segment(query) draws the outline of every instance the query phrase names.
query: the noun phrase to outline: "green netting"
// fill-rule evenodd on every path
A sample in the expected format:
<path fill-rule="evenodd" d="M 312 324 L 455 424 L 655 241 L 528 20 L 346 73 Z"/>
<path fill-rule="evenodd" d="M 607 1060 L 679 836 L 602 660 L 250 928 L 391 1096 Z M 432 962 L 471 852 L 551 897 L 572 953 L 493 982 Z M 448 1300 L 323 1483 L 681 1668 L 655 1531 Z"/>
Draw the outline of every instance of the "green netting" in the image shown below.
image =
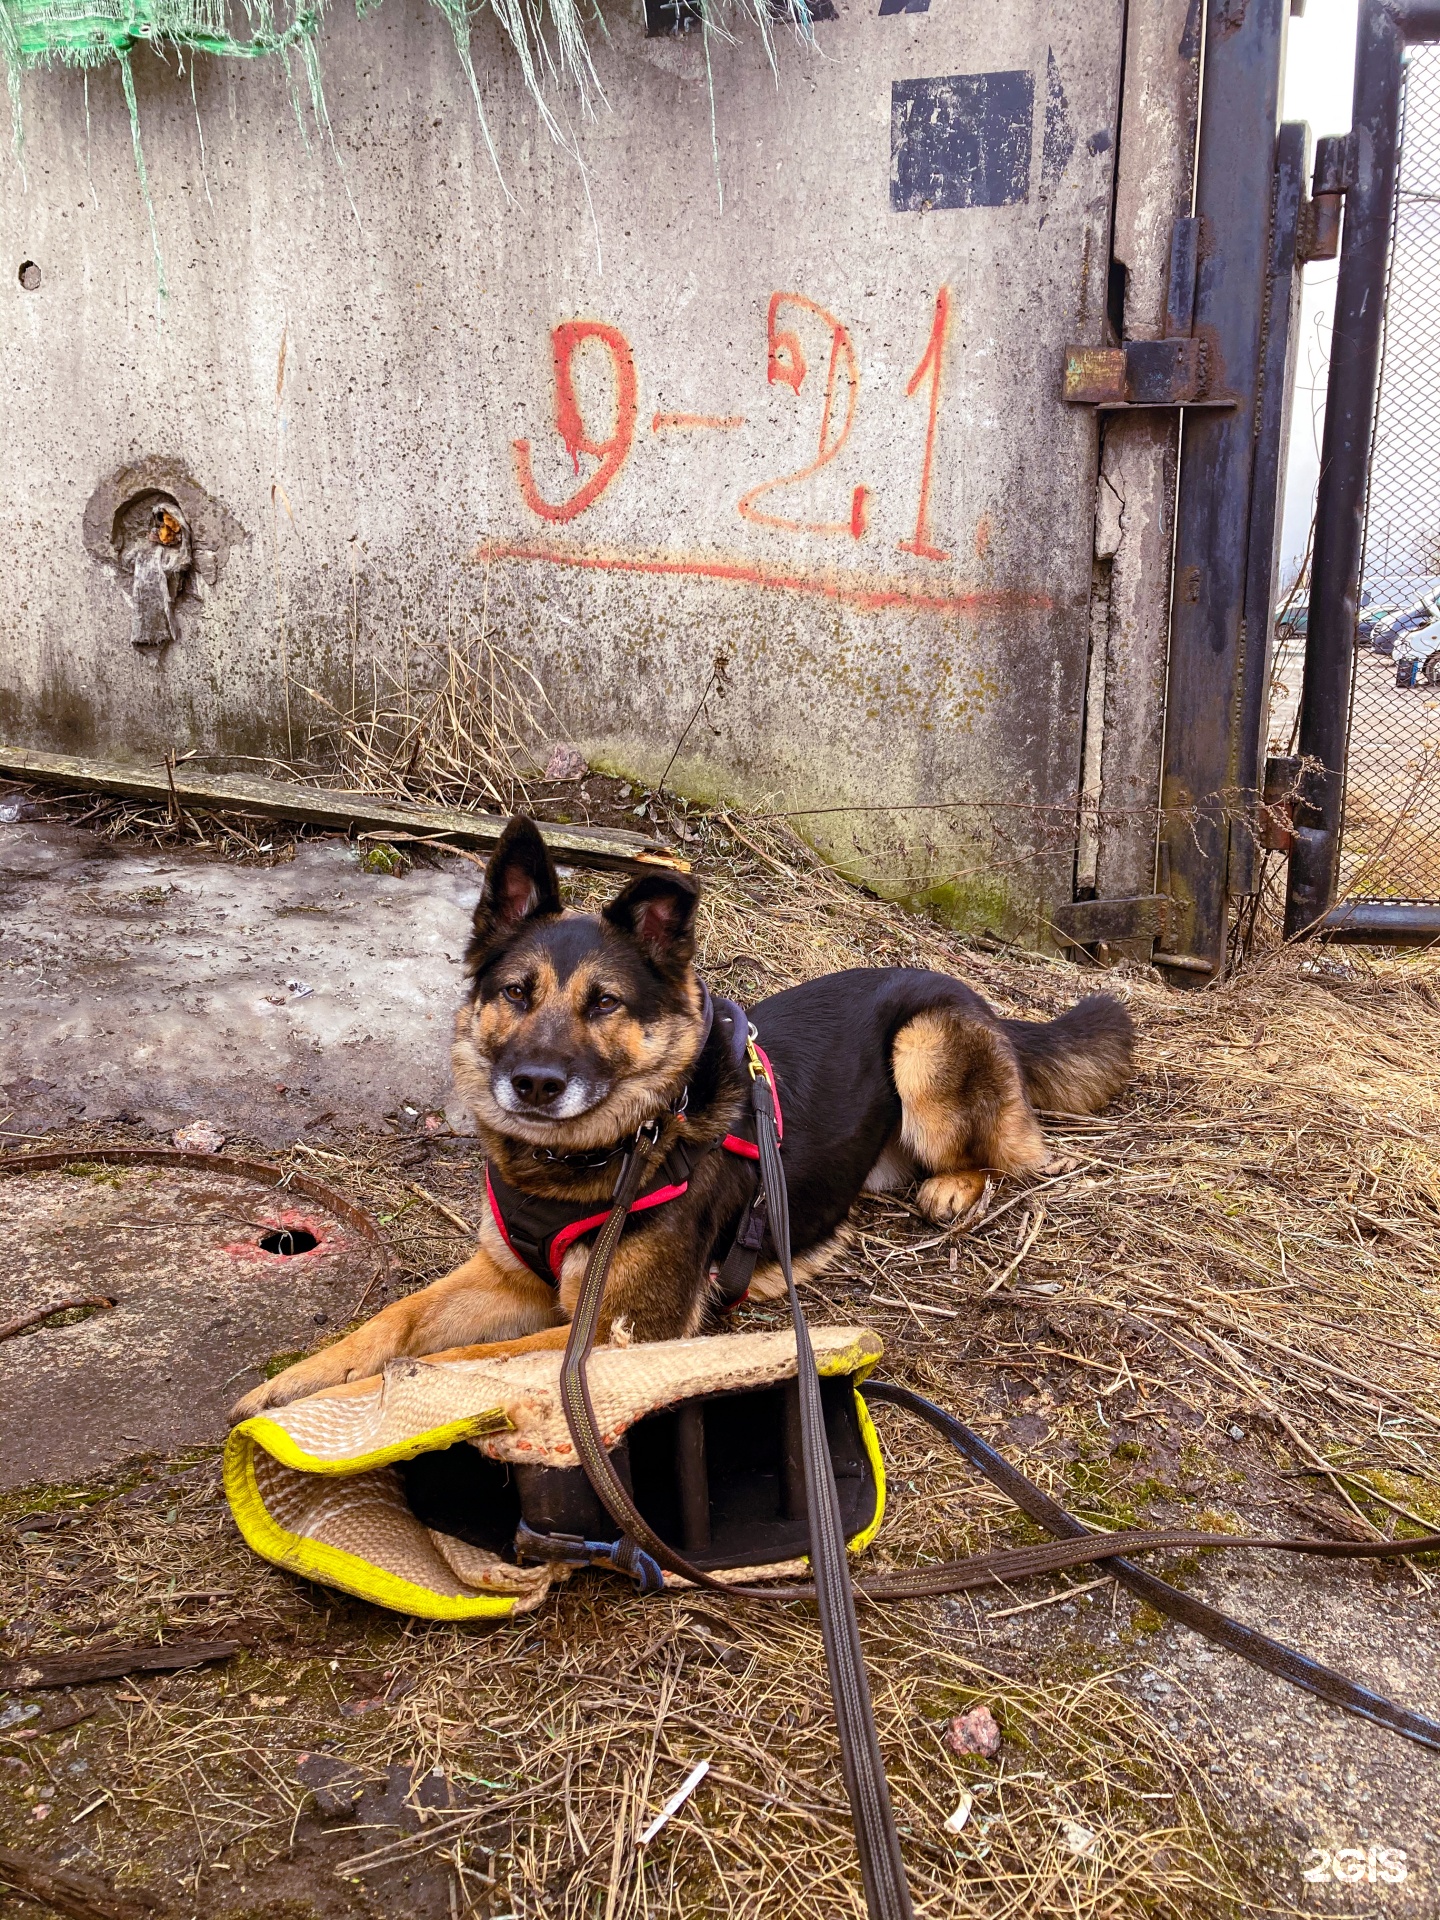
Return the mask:
<path fill-rule="evenodd" d="M 312 38 L 320 26 L 322 6 L 300 6 L 289 18 L 279 19 L 269 4 L 245 7 L 244 32 L 235 33 L 225 0 L 0 0 L 0 45 L 9 66 L 21 69 L 58 63 L 91 66 L 127 52 L 142 40 L 226 56 L 265 57 Z"/>
<path fill-rule="evenodd" d="M 23 150 L 20 77 L 28 69 L 58 65 L 87 69 L 113 60 L 118 64 L 131 126 L 137 176 L 150 221 L 159 293 L 165 291 L 158 229 L 149 190 L 129 55 L 141 41 L 158 49 L 252 59 L 276 56 L 283 62 L 302 135 L 306 130 L 295 66 L 305 71 L 313 116 L 323 136 L 329 133 L 317 44 L 327 0 L 84 0 L 0 0 L 0 52 L 11 100 L 14 152 Z M 606 31 L 597 0 L 432 0 L 450 26 L 490 156 L 499 173 L 500 163 L 486 122 L 470 43 L 476 15 L 488 5 L 514 47 L 522 78 L 552 136 L 580 162 L 574 136 L 548 97 L 556 84 L 574 88 L 584 109 L 603 97 L 590 55 L 588 32 Z M 773 21 L 787 19 L 806 40 L 811 34 L 808 0 L 695 0 L 695 18 L 703 33 L 708 76 L 711 35 L 727 38 L 723 15 L 737 14 L 759 29 L 769 52 Z M 362 19 L 380 0 L 354 0 Z"/>

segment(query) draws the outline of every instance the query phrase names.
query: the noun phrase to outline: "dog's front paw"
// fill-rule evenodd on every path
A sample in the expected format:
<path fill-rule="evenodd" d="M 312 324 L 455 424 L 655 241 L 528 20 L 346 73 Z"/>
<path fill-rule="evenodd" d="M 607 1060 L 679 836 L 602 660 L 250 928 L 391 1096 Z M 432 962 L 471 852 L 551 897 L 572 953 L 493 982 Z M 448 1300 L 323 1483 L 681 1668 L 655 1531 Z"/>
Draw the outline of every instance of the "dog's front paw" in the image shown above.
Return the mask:
<path fill-rule="evenodd" d="M 337 1347 L 323 1350 L 291 1365 L 245 1394 L 230 1411 L 231 1424 L 238 1424 L 268 1410 L 284 1406 L 326 1388 L 335 1386 L 355 1377 L 355 1371 Z"/>
<path fill-rule="evenodd" d="M 977 1170 L 932 1176 L 921 1184 L 916 1195 L 917 1204 L 929 1218 L 939 1224 L 955 1221 L 973 1213 L 978 1218 L 990 1190 L 990 1181 L 985 1173 Z"/>

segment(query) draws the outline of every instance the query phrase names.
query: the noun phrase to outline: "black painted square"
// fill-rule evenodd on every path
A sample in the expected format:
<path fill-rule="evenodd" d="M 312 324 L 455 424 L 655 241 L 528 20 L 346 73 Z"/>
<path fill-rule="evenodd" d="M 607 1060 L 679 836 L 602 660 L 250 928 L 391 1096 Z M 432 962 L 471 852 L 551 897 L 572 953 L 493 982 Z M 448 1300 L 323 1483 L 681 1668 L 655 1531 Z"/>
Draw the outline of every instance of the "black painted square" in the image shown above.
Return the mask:
<path fill-rule="evenodd" d="M 896 211 L 1005 206 L 1028 200 L 1035 79 L 1029 71 L 1016 70 L 892 82 L 891 146 L 891 206 Z"/>

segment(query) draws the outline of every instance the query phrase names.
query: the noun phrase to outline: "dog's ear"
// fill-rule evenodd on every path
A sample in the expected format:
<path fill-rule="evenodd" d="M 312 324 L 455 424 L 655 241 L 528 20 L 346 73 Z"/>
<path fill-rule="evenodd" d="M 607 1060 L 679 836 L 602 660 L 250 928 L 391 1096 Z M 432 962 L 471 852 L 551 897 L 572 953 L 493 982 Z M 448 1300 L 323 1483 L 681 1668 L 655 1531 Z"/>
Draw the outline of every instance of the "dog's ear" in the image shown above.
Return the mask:
<path fill-rule="evenodd" d="M 693 961 L 695 947 L 694 925 L 699 896 L 698 884 L 688 876 L 677 872 L 657 872 L 644 875 L 631 883 L 604 909 L 603 918 L 608 924 L 635 941 L 651 964 L 663 974 L 679 973 Z"/>
<path fill-rule="evenodd" d="M 532 820 L 517 817 L 509 822 L 487 864 L 482 892 L 475 910 L 472 936 L 465 960 L 473 972 L 490 949 L 528 918 L 561 913 L 562 907 L 555 869 L 544 841 Z"/>

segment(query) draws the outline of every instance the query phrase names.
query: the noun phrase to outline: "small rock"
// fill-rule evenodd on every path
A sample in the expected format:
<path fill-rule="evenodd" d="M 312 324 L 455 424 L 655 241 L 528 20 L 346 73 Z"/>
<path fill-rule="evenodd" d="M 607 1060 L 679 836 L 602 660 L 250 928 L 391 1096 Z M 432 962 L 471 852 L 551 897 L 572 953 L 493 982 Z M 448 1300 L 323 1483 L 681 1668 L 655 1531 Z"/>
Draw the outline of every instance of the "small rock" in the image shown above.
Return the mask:
<path fill-rule="evenodd" d="M 219 1153 L 226 1143 L 226 1136 L 214 1123 L 207 1121 L 198 1121 L 176 1130 L 172 1135 L 172 1144 L 177 1150 L 204 1153 Z"/>
<path fill-rule="evenodd" d="M 543 778 L 548 781 L 579 781 L 589 773 L 589 767 L 583 757 L 572 747 L 564 743 L 555 743 L 546 765 Z"/>
<path fill-rule="evenodd" d="M 1082 1857 L 1093 1855 L 1098 1847 L 1098 1836 L 1086 1827 L 1076 1822 L 1066 1821 L 1062 1826 L 1062 1835 L 1063 1843 L 1070 1852 Z"/>
<path fill-rule="evenodd" d="M 957 1755 L 976 1755 L 992 1759 L 999 1751 L 1001 1743 L 1001 1730 L 988 1706 L 982 1704 L 952 1718 L 944 1737 L 946 1745 Z"/>

